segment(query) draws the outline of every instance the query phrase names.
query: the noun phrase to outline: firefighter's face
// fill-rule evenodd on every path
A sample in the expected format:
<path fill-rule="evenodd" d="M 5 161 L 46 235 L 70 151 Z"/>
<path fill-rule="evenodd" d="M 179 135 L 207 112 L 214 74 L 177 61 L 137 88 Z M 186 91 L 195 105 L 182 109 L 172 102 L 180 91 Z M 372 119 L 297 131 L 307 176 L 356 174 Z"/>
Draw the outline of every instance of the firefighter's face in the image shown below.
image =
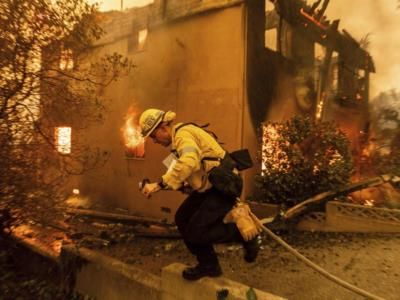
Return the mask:
<path fill-rule="evenodd" d="M 165 147 L 168 147 L 171 143 L 172 140 L 171 137 L 170 131 L 168 126 L 164 124 L 162 124 L 159 126 L 151 133 L 150 138 L 152 139 L 154 143 L 159 144 Z"/>

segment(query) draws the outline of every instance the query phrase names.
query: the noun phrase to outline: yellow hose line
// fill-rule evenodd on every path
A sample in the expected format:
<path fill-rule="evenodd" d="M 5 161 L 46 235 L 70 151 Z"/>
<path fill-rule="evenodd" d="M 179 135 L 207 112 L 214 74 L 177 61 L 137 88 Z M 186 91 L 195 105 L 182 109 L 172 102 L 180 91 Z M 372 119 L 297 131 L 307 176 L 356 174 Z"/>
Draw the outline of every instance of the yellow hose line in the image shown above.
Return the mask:
<path fill-rule="evenodd" d="M 381 300 L 385 300 L 384 298 L 377 296 L 355 286 L 331 274 L 319 266 L 314 263 L 299 252 L 288 244 L 282 239 L 271 231 L 271 230 L 264 226 L 256 216 L 250 211 L 251 216 L 256 223 L 270 236 L 277 242 L 281 245 L 300 260 L 313 269 L 325 277 L 334 282 L 351 291 L 368 298 L 368 299 Z"/>

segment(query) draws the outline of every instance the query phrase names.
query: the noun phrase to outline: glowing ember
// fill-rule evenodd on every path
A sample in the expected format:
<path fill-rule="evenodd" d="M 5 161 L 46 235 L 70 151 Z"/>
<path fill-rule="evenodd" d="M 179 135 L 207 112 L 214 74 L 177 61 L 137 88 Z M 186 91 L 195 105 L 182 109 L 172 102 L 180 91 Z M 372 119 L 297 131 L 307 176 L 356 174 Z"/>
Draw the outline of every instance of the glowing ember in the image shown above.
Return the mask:
<path fill-rule="evenodd" d="M 331 153 L 331 159 L 329 161 L 329 165 L 331 166 L 337 163 L 342 163 L 343 161 L 343 156 L 339 153 L 337 149 L 335 149 L 333 153 L 332 155 Z"/>
<path fill-rule="evenodd" d="M 324 103 L 322 99 L 318 102 L 316 112 L 316 119 L 319 120 L 321 119 L 322 115 L 322 111 Z"/>
<path fill-rule="evenodd" d="M 263 132 L 262 155 L 262 171 L 264 175 L 267 171 L 267 169 L 276 171 L 277 170 L 283 172 L 287 172 L 289 164 L 288 163 L 288 158 L 286 153 L 281 149 L 279 149 L 279 142 L 280 136 L 278 132 L 278 125 L 273 125 L 269 124 L 263 127 L 264 134 Z M 268 161 L 269 168 L 265 167 Z"/>
<path fill-rule="evenodd" d="M 55 128 L 56 148 L 59 153 L 66 154 L 70 154 L 71 152 L 71 135 L 72 131 L 71 127 L 57 127 Z"/>
<path fill-rule="evenodd" d="M 268 175 L 268 172 L 275 172 L 288 173 L 290 170 L 290 162 L 285 147 L 296 148 L 302 153 L 303 157 L 308 154 L 296 144 L 290 146 L 289 141 L 284 141 L 282 145 L 282 137 L 280 134 L 280 130 L 282 129 L 282 125 L 278 124 L 269 124 L 263 126 L 262 155 L 262 164 L 261 168 L 264 175 Z M 333 167 L 336 165 L 340 166 L 344 162 L 344 158 L 337 149 L 328 148 L 324 155 L 328 160 L 329 166 Z M 315 175 L 323 169 L 323 163 L 317 160 L 313 161 L 312 171 Z"/>
<path fill-rule="evenodd" d="M 373 207 L 374 206 L 374 202 L 376 202 L 372 199 L 368 200 L 369 199 L 365 200 L 364 205 L 366 206 Z"/>
<path fill-rule="evenodd" d="M 136 157 L 144 157 L 144 139 L 141 135 L 140 130 L 138 123 L 138 119 L 137 114 L 133 108 L 130 108 L 125 118 L 125 122 L 121 130 L 123 135 L 124 143 L 128 151 L 126 151 Z"/>

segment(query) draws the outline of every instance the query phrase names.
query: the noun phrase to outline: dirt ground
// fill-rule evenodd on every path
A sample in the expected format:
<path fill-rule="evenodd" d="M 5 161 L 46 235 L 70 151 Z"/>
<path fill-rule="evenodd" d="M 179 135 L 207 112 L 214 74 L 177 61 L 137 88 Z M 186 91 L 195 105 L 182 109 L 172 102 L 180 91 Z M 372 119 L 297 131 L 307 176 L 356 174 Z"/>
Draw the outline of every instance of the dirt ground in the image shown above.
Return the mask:
<path fill-rule="evenodd" d="M 278 233 L 282 238 L 315 263 L 338 277 L 385 299 L 392 300 L 400 299 L 400 234 L 357 234 L 305 232 L 294 231 Z M 255 263 L 249 264 L 244 261 L 242 247 L 238 244 L 217 245 L 216 247 L 225 276 L 231 279 L 262 290 L 293 300 L 354 299 L 365 299 L 345 289 L 323 277 L 311 269 L 270 238 L 264 235 L 262 249 Z M 154 238 L 139 237 L 135 230 L 135 226 L 92 219 L 84 217 L 72 217 L 60 214 L 61 221 L 53 217 L 51 226 L 47 226 L 27 217 L 23 220 L 33 226 L 40 225 L 38 228 L 55 231 L 54 237 L 59 241 L 60 235 L 59 229 L 66 229 L 62 233 L 79 246 L 91 248 L 142 269 L 159 275 L 163 266 L 176 262 L 191 265 L 195 264 L 195 259 L 187 250 L 180 239 Z M 47 238 L 51 235 L 46 233 Z M 31 237 L 32 232 L 28 232 Z"/>
<path fill-rule="evenodd" d="M 283 233 L 282 237 L 302 253 L 313 261 L 333 274 L 357 286 L 386 299 L 400 299 L 400 234 L 348 234 L 326 233 L 292 232 L 294 233 Z M 251 264 L 246 263 L 242 258 L 243 251 L 240 245 L 217 245 L 217 250 L 225 276 L 253 287 L 293 300 L 326 299 L 365 299 L 348 291 L 318 274 L 296 258 L 273 240 L 264 236 L 262 249 L 256 262 Z M 136 238 L 130 242 L 102 248 L 100 251 L 155 274 L 160 274 L 162 267 L 174 262 L 179 262 L 190 265 L 195 263 L 194 258 L 187 251 L 182 241 L 148 238 Z"/>

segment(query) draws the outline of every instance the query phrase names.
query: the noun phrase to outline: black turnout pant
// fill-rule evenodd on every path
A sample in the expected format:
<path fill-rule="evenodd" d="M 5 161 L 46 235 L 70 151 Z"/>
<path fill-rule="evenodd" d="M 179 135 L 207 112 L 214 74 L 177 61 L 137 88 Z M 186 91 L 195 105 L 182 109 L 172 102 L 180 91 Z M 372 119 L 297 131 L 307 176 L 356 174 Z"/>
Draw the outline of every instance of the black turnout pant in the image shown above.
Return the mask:
<path fill-rule="evenodd" d="M 212 188 L 203 193 L 194 192 L 187 197 L 178 209 L 175 216 L 175 221 L 178 228 L 189 251 L 197 257 L 199 264 L 204 265 L 214 265 L 218 264 L 218 259 L 213 247 L 213 243 L 234 242 L 239 242 L 243 241 L 235 223 L 224 224 L 223 219 L 227 212 L 232 208 L 235 203 L 235 198 L 231 197 L 226 197 L 214 188 Z"/>

